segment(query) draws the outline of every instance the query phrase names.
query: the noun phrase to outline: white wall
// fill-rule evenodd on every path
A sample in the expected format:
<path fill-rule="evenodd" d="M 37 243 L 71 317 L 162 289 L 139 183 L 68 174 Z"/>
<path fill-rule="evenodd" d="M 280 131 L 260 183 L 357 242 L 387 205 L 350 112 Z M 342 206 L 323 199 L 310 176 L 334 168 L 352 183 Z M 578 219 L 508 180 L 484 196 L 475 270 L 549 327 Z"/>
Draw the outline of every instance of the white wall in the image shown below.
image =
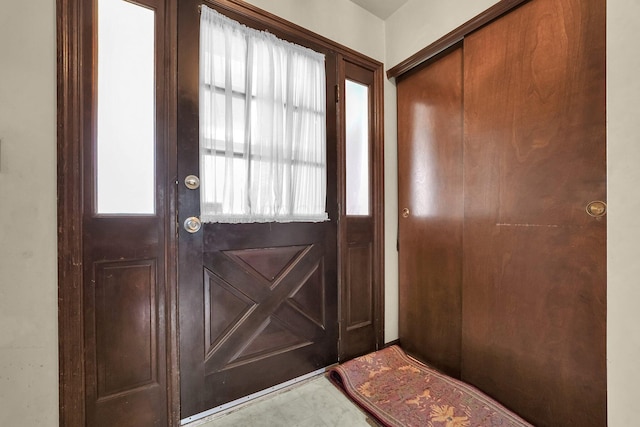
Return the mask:
<path fill-rule="evenodd" d="M 640 82 L 638 75 L 640 60 L 635 43 L 637 36 L 637 26 L 640 21 L 640 3 L 636 0 L 610 0 L 607 6 L 607 74 L 608 154 L 608 308 L 607 325 L 608 343 L 607 347 L 608 373 L 608 410 L 610 427 L 638 425 L 637 407 L 640 394 L 637 387 L 640 382 L 640 309 L 640 262 L 638 257 L 640 240 L 640 190 L 640 121 L 637 116 L 640 111 Z"/>
<path fill-rule="evenodd" d="M 496 0 L 450 0 L 446 1 L 430 0 L 410 0 L 386 20 L 386 50 L 387 54 L 385 62 L 388 68 L 394 66 L 485 10 L 499 1 Z"/>
<path fill-rule="evenodd" d="M 382 62 L 384 58 L 384 22 L 380 19 L 348 0 L 244 0 L 262 9 L 348 47 Z"/>
<path fill-rule="evenodd" d="M 0 285 L 0 426 L 38 426 L 57 425 L 58 414 L 57 385 L 57 353 L 56 180 L 56 137 L 55 0 L 34 2 L 10 1 L 0 2 Z"/>
<path fill-rule="evenodd" d="M 615 0 L 607 3 L 607 37 L 608 185 L 608 272 L 607 277 L 608 299 L 607 336 L 608 386 L 608 418 L 610 427 L 637 425 L 637 407 L 640 379 L 640 311 L 638 307 L 640 300 L 640 262 L 637 255 L 640 242 L 640 225 L 637 219 L 640 214 L 640 123 L 637 116 L 640 109 L 640 80 L 637 75 L 640 65 L 640 57 L 635 46 L 637 24 L 640 20 L 640 3 L 636 0 Z M 395 65 L 497 2 L 492 0 L 452 0 L 445 2 L 434 0 L 411 0 L 386 21 L 387 68 Z M 391 114 L 389 105 L 386 114 Z"/>

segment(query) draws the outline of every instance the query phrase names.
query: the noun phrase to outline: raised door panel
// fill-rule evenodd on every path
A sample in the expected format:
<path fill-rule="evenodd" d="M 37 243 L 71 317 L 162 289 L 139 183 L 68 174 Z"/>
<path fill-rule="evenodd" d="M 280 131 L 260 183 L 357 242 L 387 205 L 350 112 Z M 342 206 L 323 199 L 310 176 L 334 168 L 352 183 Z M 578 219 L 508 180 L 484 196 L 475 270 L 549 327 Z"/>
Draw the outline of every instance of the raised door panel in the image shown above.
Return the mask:
<path fill-rule="evenodd" d="M 196 265 L 182 273 L 181 312 L 182 418 L 186 419 L 210 409 L 327 366 L 337 361 L 337 294 L 335 249 L 331 242 L 335 242 L 335 229 L 332 224 L 274 223 L 270 224 L 203 224 L 203 252 Z M 266 241 L 273 245 L 264 247 Z"/>
<path fill-rule="evenodd" d="M 154 260 L 141 261 L 98 263 L 96 267 L 95 296 L 95 315 L 97 378 L 97 399 L 104 399 L 120 393 L 125 393 L 144 386 L 157 384 L 157 341 L 156 337 L 157 321 L 156 286 L 156 268 Z"/>
<path fill-rule="evenodd" d="M 341 338 L 341 350 L 346 358 L 368 353 L 376 346 L 376 338 L 375 299 L 373 283 L 373 243 L 363 238 L 361 241 L 348 243 L 346 249 L 346 262 L 343 268 L 348 285 L 344 291 L 342 311 L 343 317 L 343 332 Z"/>
<path fill-rule="evenodd" d="M 326 327 L 324 309 L 326 291 L 322 273 L 324 269 L 322 253 L 316 245 L 246 249 L 221 252 L 207 264 L 204 275 L 205 303 L 205 374 L 209 375 L 308 346 L 321 338 Z"/>
<path fill-rule="evenodd" d="M 464 42 L 464 187 L 465 191 L 462 378 L 477 386 L 538 426 L 574 425 L 587 426 L 606 426 L 606 369 L 605 365 L 606 293 L 606 219 L 589 217 L 584 209 L 590 201 L 606 199 L 605 134 L 605 85 L 604 0 L 533 0 L 467 37 Z"/>
<path fill-rule="evenodd" d="M 460 376 L 461 309 L 463 192 L 462 181 L 462 49 L 457 47 L 398 81 L 398 157 L 399 179 L 399 255 L 400 305 L 399 332 L 401 345 L 410 353 L 453 376 Z"/>
<path fill-rule="evenodd" d="M 347 299 L 349 307 L 347 322 L 347 330 L 361 326 L 368 326 L 373 324 L 374 319 L 373 296 L 371 287 L 367 286 L 372 280 L 372 244 L 352 244 L 347 249 L 347 256 L 348 260 L 347 269 L 347 276 L 352 286 L 349 287 Z"/>
<path fill-rule="evenodd" d="M 91 403 L 87 408 L 87 423 L 96 426 L 109 426 L 114 425 L 131 426 L 161 424 L 166 422 L 165 337 L 165 330 L 162 323 L 164 304 L 160 291 L 157 259 L 132 259 L 96 262 L 89 270 L 91 287 L 86 290 L 85 303 L 86 375 L 91 379 L 87 384 L 87 401 Z"/>

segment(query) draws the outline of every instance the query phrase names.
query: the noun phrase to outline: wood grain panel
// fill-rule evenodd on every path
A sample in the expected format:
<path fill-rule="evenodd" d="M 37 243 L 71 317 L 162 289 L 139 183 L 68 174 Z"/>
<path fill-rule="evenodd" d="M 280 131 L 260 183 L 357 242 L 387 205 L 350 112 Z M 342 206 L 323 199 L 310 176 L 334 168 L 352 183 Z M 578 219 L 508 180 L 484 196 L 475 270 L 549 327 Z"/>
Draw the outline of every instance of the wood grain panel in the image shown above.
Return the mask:
<path fill-rule="evenodd" d="M 157 368 L 157 336 L 156 265 L 154 260 L 96 263 L 95 298 L 95 323 L 97 382 L 97 398 L 102 399 L 121 393 L 130 392 L 136 389 L 156 382 Z"/>
<path fill-rule="evenodd" d="M 605 256 L 605 237 L 599 224 L 582 228 L 579 233 L 560 227 L 490 227 L 483 224 L 469 224 L 465 229 L 465 262 L 463 350 L 463 379 L 477 386 L 538 426 L 576 425 L 585 426 L 605 426 L 605 375 L 606 289 L 603 285 L 602 262 Z"/>
<path fill-rule="evenodd" d="M 381 69 L 377 67 L 363 66 L 354 62 L 350 58 L 342 57 L 339 62 L 340 91 L 343 95 L 338 101 L 340 113 L 340 138 L 339 151 L 341 160 L 339 169 L 341 202 L 339 229 L 339 253 L 341 269 L 340 314 L 340 360 L 346 360 L 378 349 L 384 344 L 383 327 L 383 248 L 383 227 L 383 180 L 382 95 Z M 368 93 L 368 112 L 366 116 L 368 131 L 368 188 L 369 208 L 366 215 L 348 215 L 346 211 L 347 202 L 346 179 L 348 170 L 355 165 L 348 159 L 347 146 L 353 143 L 347 131 L 347 124 L 353 117 L 347 117 L 347 99 L 350 95 L 346 91 L 346 81 L 352 81 L 367 87 Z M 370 254 L 366 256 L 361 250 L 366 247 L 370 248 Z"/>
<path fill-rule="evenodd" d="M 325 279 L 322 274 L 324 270 L 324 258 L 309 271 L 306 278 L 302 281 L 298 287 L 293 290 L 287 299 L 287 305 L 294 309 L 311 321 L 318 327 L 324 329 L 326 326 L 326 309 L 325 304 L 327 292 Z"/>
<path fill-rule="evenodd" d="M 399 332 L 401 345 L 410 353 L 453 376 L 460 376 L 461 309 L 463 192 L 462 181 L 462 49 L 458 47 L 447 52 L 437 61 L 404 76 L 398 83 L 398 157 L 399 179 L 399 267 L 400 305 Z M 408 208 L 408 216 L 404 218 L 401 211 Z"/>
<path fill-rule="evenodd" d="M 204 300 L 205 342 L 204 374 L 208 381 L 230 390 L 251 387 L 255 392 L 274 376 L 282 374 L 277 372 L 270 376 L 264 376 L 261 367 L 273 365 L 272 359 L 285 360 L 295 354 L 306 354 L 318 350 L 312 348 L 326 339 L 326 306 L 325 260 L 321 246 L 313 244 L 260 248 L 231 248 L 206 254 L 204 258 L 205 267 L 204 278 Z M 247 382 L 248 375 L 261 376 L 260 380 Z M 223 395 L 218 399 L 229 399 Z M 238 398 L 243 394 L 232 396 Z"/>
<path fill-rule="evenodd" d="M 342 256 L 342 267 L 343 281 L 341 293 L 341 318 L 340 353 L 343 360 L 371 352 L 379 345 L 376 338 L 378 323 L 375 316 L 380 314 L 375 305 L 380 302 L 375 277 L 374 244 L 374 222 L 372 217 L 346 216 L 342 224 L 344 230 Z"/>
<path fill-rule="evenodd" d="M 347 249 L 347 274 L 350 285 L 348 291 L 348 296 L 347 300 L 348 304 L 347 331 L 352 329 L 373 324 L 373 299 L 371 283 L 372 283 L 372 244 L 366 244 L 364 245 L 350 245 Z"/>
<path fill-rule="evenodd" d="M 160 263 L 156 258 L 138 259 L 124 257 L 114 261 L 100 261 L 85 265 L 87 282 L 92 284 L 85 289 L 84 313 L 85 331 L 87 388 L 86 392 L 87 412 L 86 425 L 99 426 L 117 426 L 167 425 L 166 346 L 164 320 L 164 295 L 160 292 L 162 285 L 159 275 Z M 93 243 L 101 249 L 102 240 Z M 85 249 L 97 250 L 87 243 Z"/>
<path fill-rule="evenodd" d="M 465 129 L 464 161 L 465 197 L 462 376 L 538 426 L 606 426 L 606 368 L 605 364 L 606 296 L 606 219 L 593 219 L 584 210 L 590 200 L 606 200 L 605 135 L 605 74 L 604 4 L 602 0 L 533 0 L 466 38 L 464 47 Z"/>
<path fill-rule="evenodd" d="M 219 344 L 232 333 L 234 327 L 250 314 L 251 310 L 255 308 L 256 303 L 243 293 L 237 290 L 225 281 L 219 278 L 209 270 L 205 268 L 204 273 L 204 310 L 205 316 L 204 320 L 205 332 L 205 349 L 207 356 L 215 351 Z"/>
<path fill-rule="evenodd" d="M 170 383 L 176 379 L 175 329 L 168 326 L 174 319 L 176 310 L 171 308 L 174 292 L 171 286 L 171 248 L 173 223 L 168 195 L 174 187 L 175 178 L 170 178 L 175 161 L 168 160 L 172 110 L 167 105 L 172 96 L 171 79 L 167 73 L 173 61 L 168 54 L 175 30 L 165 11 L 165 2 L 141 0 L 138 5 L 154 10 L 156 19 L 155 44 L 156 77 L 155 178 L 156 216 L 119 215 L 97 216 L 94 211 L 96 162 L 96 51 L 96 2 L 62 0 L 58 2 L 58 114 L 59 267 L 60 425 L 121 426 L 170 425 L 177 406 L 177 389 Z"/>

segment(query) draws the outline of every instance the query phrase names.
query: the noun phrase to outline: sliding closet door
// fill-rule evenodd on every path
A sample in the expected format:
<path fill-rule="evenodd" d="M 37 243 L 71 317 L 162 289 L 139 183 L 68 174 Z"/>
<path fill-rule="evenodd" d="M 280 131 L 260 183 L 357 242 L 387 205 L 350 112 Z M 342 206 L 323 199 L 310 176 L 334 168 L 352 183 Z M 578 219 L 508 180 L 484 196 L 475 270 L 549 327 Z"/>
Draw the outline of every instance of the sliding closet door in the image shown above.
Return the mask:
<path fill-rule="evenodd" d="M 586 208 L 593 201 L 606 200 L 605 135 L 605 0 L 533 0 L 464 39 L 464 183 L 465 193 L 462 378 L 474 384 L 538 426 L 606 426 L 605 326 L 606 272 L 606 220 L 598 204 Z"/>
<path fill-rule="evenodd" d="M 462 175 L 462 50 L 459 46 L 417 70 L 403 76 L 397 83 L 398 113 L 399 224 L 399 259 L 400 303 L 399 332 L 401 345 L 408 352 L 455 377 L 460 375 L 461 296 L 463 196 Z"/>

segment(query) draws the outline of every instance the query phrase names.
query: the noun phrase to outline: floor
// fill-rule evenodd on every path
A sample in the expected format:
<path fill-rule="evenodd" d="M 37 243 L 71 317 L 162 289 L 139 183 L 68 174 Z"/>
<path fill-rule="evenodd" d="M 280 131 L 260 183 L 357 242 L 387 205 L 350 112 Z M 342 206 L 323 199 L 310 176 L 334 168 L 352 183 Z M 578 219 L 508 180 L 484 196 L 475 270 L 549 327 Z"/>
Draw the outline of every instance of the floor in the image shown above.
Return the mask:
<path fill-rule="evenodd" d="M 216 414 L 201 420 L 195 421 L 184 426 L 189 427 L 272 426 L 293 427 L 297 426 L 312 427 L 367 427 L 378 426 L 368 416 L 348 399 L 322 375 L 321 375 L 294 386 L 265 396 L 227 411 L 221 414 Z"/>

